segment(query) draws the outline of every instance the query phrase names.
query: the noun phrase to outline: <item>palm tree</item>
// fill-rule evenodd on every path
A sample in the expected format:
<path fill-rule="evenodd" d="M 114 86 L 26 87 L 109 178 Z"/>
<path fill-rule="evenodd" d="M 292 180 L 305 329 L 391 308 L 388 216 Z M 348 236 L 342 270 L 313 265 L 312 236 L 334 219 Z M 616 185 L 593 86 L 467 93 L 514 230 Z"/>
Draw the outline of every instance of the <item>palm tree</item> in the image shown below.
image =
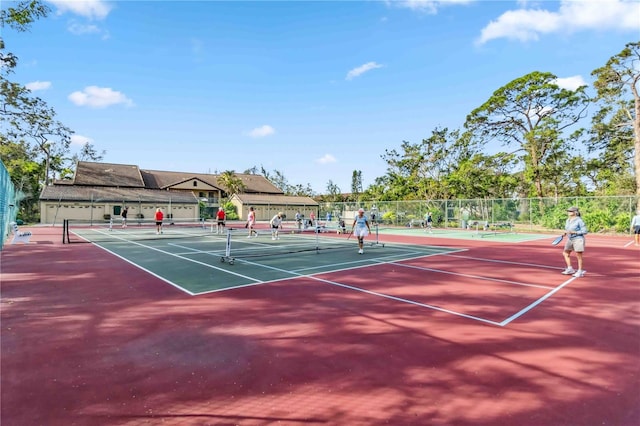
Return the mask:
<path fill-rule="evenodd" d="M 235 171 L 231 170 L 228 170 L 221 173 L 217 178 L 218 182 L 222 185 L 228 197 L 234 194 L 241 193 L 246 189 L 246 186 L 241 179 L 236 176 Z"/>

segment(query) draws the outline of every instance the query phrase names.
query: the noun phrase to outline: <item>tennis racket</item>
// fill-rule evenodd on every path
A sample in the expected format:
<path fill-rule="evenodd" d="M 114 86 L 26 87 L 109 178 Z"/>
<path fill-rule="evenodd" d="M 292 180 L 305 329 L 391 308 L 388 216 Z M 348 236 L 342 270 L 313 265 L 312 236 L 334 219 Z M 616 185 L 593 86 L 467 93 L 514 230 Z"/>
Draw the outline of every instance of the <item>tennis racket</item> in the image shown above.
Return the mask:
<path fill-rule="evenodd" d="M 560 235 L 553 240 L 551 244 L 554 246 L 557 246 L 563 240 L 564 236 L 565 235 Z"/>
<path fill-rule="evenodd" d="M 347 238 L 347 240 L 349 240 L 353 234 L 353 228 L 352 230 Z"/>

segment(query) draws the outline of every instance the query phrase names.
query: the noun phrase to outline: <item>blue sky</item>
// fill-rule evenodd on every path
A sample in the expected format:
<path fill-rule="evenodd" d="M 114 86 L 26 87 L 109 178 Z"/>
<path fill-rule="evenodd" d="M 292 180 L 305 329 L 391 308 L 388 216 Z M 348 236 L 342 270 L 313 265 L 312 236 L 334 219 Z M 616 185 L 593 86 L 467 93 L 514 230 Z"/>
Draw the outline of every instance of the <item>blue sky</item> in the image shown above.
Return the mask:
<path fill-rule="evenodd" d="M 55 1 L 46 2 L 54 11 L 48 18 L 36 22 L 29 33 L 17 33 L 7 28 L 3 35 L 8 51 L 16 53 L 21 62 L 12 78 L 24 84 L 56 110 L 59 120 L 72 129 L 75 150 L 88 140 L 99 150 L 106 150 L 105 162 L 131 164 L 147 169 L 211 173 L 233 170 L 240 172 L 255 166 L 282 172 L 291 184 L 310 184 L 316 192 L 323 193 L 330 179 L 344 192 L 350 192 L 352 171 L 361 170 L 365 188 L 385 172 L 384 150 L 398 148 L 404 140 L 417 143 L 438 127 L 461 128 L 467 114 L 487 100 L 496 89 L 531 71 L 546 71 L 559 76 L 559 84 L 571 88 L 593 82 L 590 72 L 621 51 L 627 42 L 640 40 L 640 3 L 634 0 L 532 1 L 257 1 Z M 486 147 L 489 153 L 501 147 Z"/>

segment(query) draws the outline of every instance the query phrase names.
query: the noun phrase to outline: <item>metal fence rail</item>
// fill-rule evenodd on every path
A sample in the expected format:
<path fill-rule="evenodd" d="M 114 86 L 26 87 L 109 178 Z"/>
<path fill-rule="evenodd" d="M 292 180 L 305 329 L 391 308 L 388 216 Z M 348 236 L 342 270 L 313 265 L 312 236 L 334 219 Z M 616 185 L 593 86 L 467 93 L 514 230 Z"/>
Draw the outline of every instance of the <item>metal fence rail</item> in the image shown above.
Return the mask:
<path fill-rule="evenodd" d="M 426 214 L 430 212 L 435 226 L 445 228 L 466 228 L 478 223 L 491 226 L 510 226 L 525 231 L 541 231 L 563 229 L 566 218 L 566 209 L 571 206 L 579 207 L 583 218 L 591 232 L 603 232 L 620 233 L 629 232 L 630 222 L 640 203 L 640 198 L 635 196 L 608 196 L 602 197 L 527 198 L 497 199 L 422 200 L 416 201 L 375 201 L 320 203 L 319 218 L 324 219 L 329 212 L 333 218 L 342 217 L 348 220 L 353 218 L 358 208 L 364 208 L 369 216 L 374 215 L 379 223 L 391 226 L 423 226 Z"/>

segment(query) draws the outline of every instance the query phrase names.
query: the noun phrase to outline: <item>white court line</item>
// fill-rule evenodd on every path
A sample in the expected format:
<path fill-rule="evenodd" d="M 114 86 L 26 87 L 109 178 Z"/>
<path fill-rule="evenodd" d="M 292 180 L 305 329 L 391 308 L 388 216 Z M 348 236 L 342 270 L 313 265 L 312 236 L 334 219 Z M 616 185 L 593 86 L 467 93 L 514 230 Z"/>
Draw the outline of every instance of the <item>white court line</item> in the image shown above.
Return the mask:
<path fill-rule="evenodd" d="M 97 247 L 115 256 L 136 267 L 143 271 L 144 271 L 159 279 L 180 290 L 192 296 L 196 295 L 195 294 L 176 284 L 169 280 L 143 267 L 112 251 L 98 244 L 92 243 Z"/>
<path fill-rule="evenodd" d="M 465 274 L 454 272 L 437 269 L 422 267 L 411 265 L 396 263 L 393 264 L 403 267 L 435 272 L 446 274 L 459 276 L 468 278 L 472 278 L 489 281 L 498 282 L 516 285 L 530 287 L 547 289 L 551 289 L 555 287 L 549 286 L 541 285 L 525 283 L 507 280 L 474 275 L 469 274 Z"/>
<path fill-rule="evenodd" d="M 520 317 L 530 310 L 544 301 L 577 278 L 572 277 L 559 286 L 555 288 L 529 305 L 508 318 L 499 323 L 500 326 L 505 326 L 514 320 Z"/>
<path fill-rule="evenodd" d="M 334 263 L 329 266 L 338 266 L 347 265 L 364 264 L 361 266 L 356 266 L 356 268 L 361 267 L 373 266 L 391 262 L 387 259 L 406 260 L 410 260 L 435 255 L 431 253 L 427 254 L 421 252 L 409 251 L 405 253 L 373 257 L 364 257 L 360 260 L 347 262 Z M 309 267 L 292 269 L 293 272 L 298 272 L 319 269 L 323 267 L 313 266 L 315 267 Z M 332 272 L 350 269 L 354 268 L 339 268 L 337 269 L 332 269 L 328 272 Z M 416 255 L 411 257 L 406 257 L 409 255 Z M 372 261 L 376 263 L 369 265 Z M 327 273 L 325 272 L 318 272 L 321 273 Z"/>
<path fill-rule="evenodd" d="M 566 269 L 563 267 L 558 267 L 539 264 L 518 262 L 501 260 L 493 259 L 481 258 L 469 256 L 454 255 L 445 253 L 444 252 L 443 256 L 447 256 L 459 258 L 472 260 L 476 260 L 486 262 L 515 265 L 522 266 L 531 266 L 539 268 L 554 269 Z"/>
<path fill-rule="evenodd" d="M 376 261 L 376 263 L 354 266 L 306 274 L 301 272 L 302 271 L 313 269 L 318 269 L 321 267 L 305 268 L 294 270 L 287 270 L 259 263 L 249 261 L 249 260 L 241 258 L 236 258 L 235 261 L 262 268 L 273 270 L 291 275 L 291 276 L 262 282 L 259 284 L 265 284 L 289 280 L 293 277 L 296 278 L 305 277 L 315 279 L 313 275 L 326 274 L 357 269 L 385 264 L 394 263 L 391 261 L 378 261 L 382 258 L 364 258 L 364 259 L 352 262 L 346 262 L 342 264 L 358 264 L 372 261 Z M 243 286 L 235 286 L 231 287 L 218 289 L 197 293 L 194 295 L 199 295 L 224 291 L 233 290 Z M 423 255 L 425 254 L 421 254 L 410 258 L 404 258 L 401 260 L 411 260 L 431 256 L 436 254 Z M 388 258 L 393 256 L 385 256 L 384 258 Z"/>
<path fill-rule="evenodd" d="M 554 294 L 576 278 L 570 279 L 512 316 L 500 322 L 490 320 L 435 306 L 356 287 L 317 277 L 308 275 L 247 261 L 242 259 L 235 259 L 241 262 L 286 273 L 298 278 L 308 278 L 320 282 L 364 293 L 445 313 L 503 327 L 524 314 Z M 201 262 L 197 261 L 137 242 L 115 237 L 117 239 L 198 264 L 248 279 L 253 283 L 198 293 L 193 293 L 154 273 L 99 245 L 93 244 L 100 248 L 164 281 L 186 293 L 193 296 L 251 286 L 287 280 L 292 278 L 282 278 L 277 280 L 265 281 L 258 280 Z M 385 261 L 369 265 L 343 269 L 357 269 L 385 264 L 428 270 L 458 275 L 473 277 L 473 276 L 401 264 L 396 261 Z M 448 255 L 445 253 L 435 253 L 431 254 L 402 259 L 402 261 L 437 255 Z M 340 269 L 316 273 L 319 274 L 326 274 L 340 271 Z M 520 285 L 528 285 L 522 283 L 510 282 L 505 280 L 494 280 Z M 189 247 L 171 244 L 182 248 L 189 249 Z M 380 258 L 369 258 L 365 260 L 375 260 Z M 485 277 L 475 277 L 483 279 L 493 280 Z M 394 255 L 386 257 L 398 257 Z M 193 248 L 194 252 L 199 251 Z M 540 286 L 530 285 L 536 287 Z"/>
<path fill-rule="evenodd" d="M 263 265 L 240 259 L 235 259 L 241 262 L 274 270 L 293 275 L 297 278 L 308 278 L 320 282 L 372 295 L 396 301 L 434 310 L 494 325 L 500 326 L 500 323 L 482 318 L 442 308 L 432 305 L 425 304 L 411 300 L 369 290 L 317 277 L 313 275 L 309 275 L 301 274 L 266 265 Z M 283 278 L 271 281 L 271 282 L 275 282 L 287 280 L 292 278 Z M 214 290 L 214 291 L 199 293 L 197 294 L 203 294 L 215 292 L 221 290 Z M 379 263 L 367 266 L 375 266 L 381 264 Z M 393 263 L 394 265 L 397 263 L 391 262 L 382 262 L 385 263 Z M 327 272 L 328 274 L 335 271 Z"/>
<path fill-rule="evenodd" d="M 130 244 L 136 245 L 155 251 L 174 257 L 198 264 L 203 266 L 247 279 L 256 283 L 263 283 L 265 282 L 242 274 L 237 273 L 221 268 L 202 262 L 198 261 L 179 255 L 154 247 L 137 242 L 117 237 L 112 237 L 112 238 L 124 241 Z M 189 294 L 194 295 L 194 294 L 176 284 L 164 279 L 164 281 L 170 283 L 178 288 L 180 288 Z M 98 244 L 92 243 L 95 245 L 111 253 L 116 254 Z M 151 272 L 141 266 L 132 262 L 128 262 L 137 266 L 141 269 L 149 272 Z M 122 256 L 116 255 L 119 257 L 124 259 Z M 152 273 L 152 275 L 158 276 L 156 275 Z"/>
<path fill-rule="evenodd" d="M 631 245 L 634 244 L 635 241 L 633 240 L 628 243 L 624 245 L 624 248 L 626 248 Z"/>

